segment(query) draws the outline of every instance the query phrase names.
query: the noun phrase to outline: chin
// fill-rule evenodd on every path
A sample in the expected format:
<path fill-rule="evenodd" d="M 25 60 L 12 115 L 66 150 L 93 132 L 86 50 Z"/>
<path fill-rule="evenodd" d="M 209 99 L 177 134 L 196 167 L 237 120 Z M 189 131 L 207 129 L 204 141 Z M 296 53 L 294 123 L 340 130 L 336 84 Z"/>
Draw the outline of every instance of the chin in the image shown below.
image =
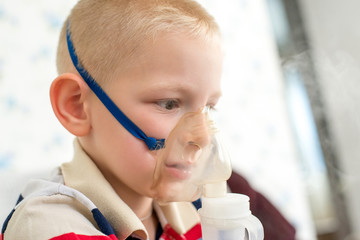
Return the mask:
<path fill-rule="evenodd" d="M 158 203 L 163 204 L 171 202 L 191 202 L 196 200 L 200 197 L 202 192 L 202 188 L 200 187 L 184 183 L 163 183 L 165 184 L 160 184 L 154 191 L 153 197 Z"/>

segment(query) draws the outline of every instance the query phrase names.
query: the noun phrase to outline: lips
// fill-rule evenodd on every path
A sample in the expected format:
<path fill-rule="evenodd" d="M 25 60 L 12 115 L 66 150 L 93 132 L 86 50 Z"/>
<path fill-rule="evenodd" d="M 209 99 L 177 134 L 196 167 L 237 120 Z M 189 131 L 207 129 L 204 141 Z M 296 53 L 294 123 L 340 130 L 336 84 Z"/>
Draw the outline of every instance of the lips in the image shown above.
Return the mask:
<path fill-rule="evenodd" d="M 185 180 L 190 178 L 191 176 L 191 166 L 189 165 L 177 163 L 173 164 L 165 164 L 165 167 L 169 174 L 173 177 L 179 180 Z"/>

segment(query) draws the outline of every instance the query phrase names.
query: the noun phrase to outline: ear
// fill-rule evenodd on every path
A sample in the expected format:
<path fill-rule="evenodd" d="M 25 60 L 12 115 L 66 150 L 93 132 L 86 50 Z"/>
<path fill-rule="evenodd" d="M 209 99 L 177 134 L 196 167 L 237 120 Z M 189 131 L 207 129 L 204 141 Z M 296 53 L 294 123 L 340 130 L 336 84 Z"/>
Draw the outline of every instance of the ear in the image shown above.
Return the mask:
<path fill-rule="evenodd" d="M 54 112 L 56 116 L 60 122 L 69 132 L 78 137 L 87 135 L 90 131 L 91 127 L 90 116 L 88 111 L 88 107 L 87 101 L 89 93 L 89 88 L 79 75 L 71 73 L 66 73 L 57 77 L 52 83 L 50 89 L 50 98 L 52 107 Z"/>

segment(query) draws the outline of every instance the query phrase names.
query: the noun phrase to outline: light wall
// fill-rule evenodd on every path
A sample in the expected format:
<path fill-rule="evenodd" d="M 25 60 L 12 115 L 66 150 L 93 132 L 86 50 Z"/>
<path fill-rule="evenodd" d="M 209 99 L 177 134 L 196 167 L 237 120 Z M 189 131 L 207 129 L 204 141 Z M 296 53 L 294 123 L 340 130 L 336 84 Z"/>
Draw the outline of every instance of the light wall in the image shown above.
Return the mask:
<path fill-rule="evenodd" d="M 299 0 L 303 16 L 304 21 L 309 39 L 309 43 L 313 53 L 315 68 L 320 84 L 325 105 L 329 118 L 330 131 L 331 131 L 336 148 L 339 167 L 333 169 L 342 182 L 337 188 L 332 190 L 344 193 L 346 197 L 348 212 L 352 222 L 352 227 L 354 230 L 353 236 L 349 236 L 349 239 L 360 239 L 360 162 L 360 43 L 360 29 L 358 25 L 360 18 L 358 10 L 360 9 L 360 2 L 356 0 Z"/>

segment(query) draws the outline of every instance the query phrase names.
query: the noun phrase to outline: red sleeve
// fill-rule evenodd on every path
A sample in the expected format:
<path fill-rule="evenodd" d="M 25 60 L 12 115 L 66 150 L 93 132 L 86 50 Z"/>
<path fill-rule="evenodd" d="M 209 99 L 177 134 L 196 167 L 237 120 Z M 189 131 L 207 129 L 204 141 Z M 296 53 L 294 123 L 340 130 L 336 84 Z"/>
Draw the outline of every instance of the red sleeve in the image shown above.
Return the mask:
<path fill-rule="evenodd" d="M 103 236 L 94 236 L 84 235 L 80 235 L 73 233 L 68 233 L 49 239 L 52 240 L 118 240 L 118 239 L 115 235 Z"/>

